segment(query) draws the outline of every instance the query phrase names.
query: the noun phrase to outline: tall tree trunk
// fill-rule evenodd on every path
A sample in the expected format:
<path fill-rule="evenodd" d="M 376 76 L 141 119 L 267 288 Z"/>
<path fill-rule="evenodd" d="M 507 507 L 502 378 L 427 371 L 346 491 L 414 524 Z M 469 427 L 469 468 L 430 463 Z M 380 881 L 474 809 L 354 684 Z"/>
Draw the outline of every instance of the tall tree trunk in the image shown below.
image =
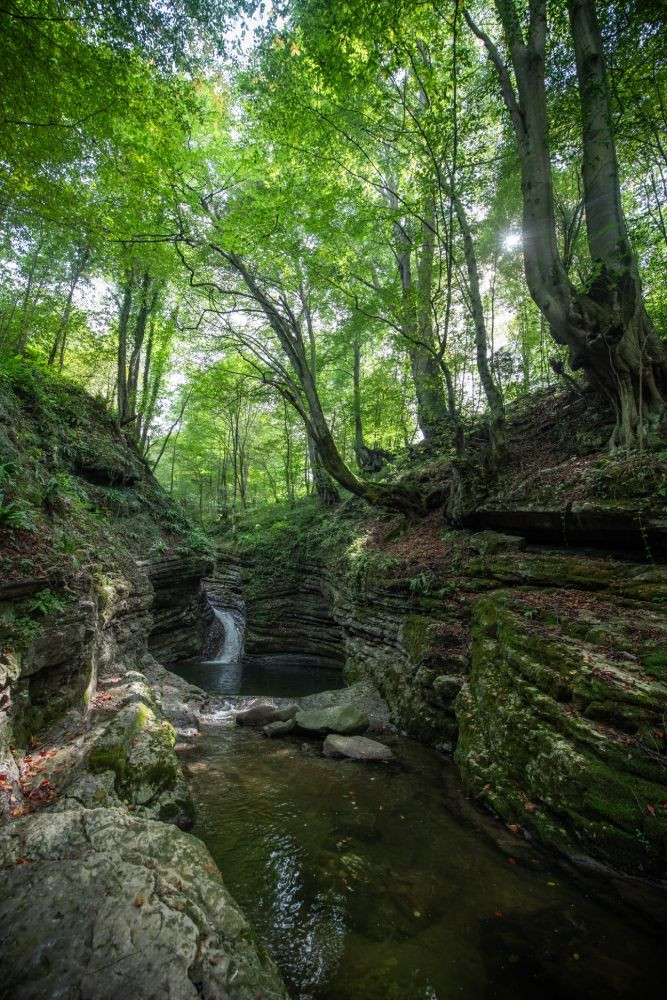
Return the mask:
<path fill-rule="evenodd" d="M 588 240 L 594 271 L 588 293 L 580 294 L 574 289 L 558 251 L 550 156 L 545 84 L 546 0 L 530 0 L 529 19 L 525 34 L 512 0 L 494 0 L 516 79 L 516 93 L 499 49 L 463 9 L 467 23 L 484 44 L 498 75 L 505 104 L 513 123 L 520 157 L 523 200 L 523 243 L 525 272 L 529 291 L 547 321 L 556 342 L 567 346 L 571 368 L 584 370 L 592 384 L 608 398 L 617 418 L 610 447 L 632 446 L 641 439 L 644 423 L 654 425 L 664 419 L 667 408 L 667 351 L 656 334 L 646 314 L 636 260 L 629 243 L 623 215 L 602 41 L 593 0 L 568 0 L 571 35 L 575 51 L 583 127 L 582 142 L 585 216 Z"/>
<path fill-rule="evenodd" d="M 591 259 L 602 266 L 587 296 L 603 311 L 594 317 L 593 341 L 599 341 L 596 377 L 601 387 L 613 400 L 618 414 L 616 444 L 633 444 L 642 434 L 644 422 L 656 423 L 664 418 L 667 400 L 667 350 L 656 334 L 646 312 L 637 262 L 629 240 L 621 200 L 620 183 L 602 38 L 593 0 L 568 0 L 568 11 L 576 61 L 583 126 L 583 162 L 582 171 L 587 238 Z"/>
<path fill-rule="evenodd" d="M 117 355 L 117 426 L 121 427 L 126 420 L 128 415 L 127 384 L 127 356 L 128 334 L 132 306 L 133 290 L 133 277 L 130 271 L 126 277 L 119 317 Z"/>
<path fill-rule="evenodd" d="M 380 471 L 387 461 L 393 461 L 394 457 L 391 453 L 379 448 L 369 448 L 364 441 L 361 405 L 361 383 L 360 379 L 361 353 L 359 337 L 355 335 L 353 347 L 353 407 L 355 431 L 354 446 L 354 451 L 357 463 L 362 472 L 369 473 L 375 473 Z"/>
<path fill-rule="evenodd" d="M 158 389 L 157 383 L 160 379 L 152 379 L 152 373 L 151 369 L 155 334 L 155 321 L 150 321 L 143 366 L 141 400 L 138 410 L 137 425 L 137 432 L 142 450 L 146 448 L 148 432 L 154 409 L 153 387 L 155 390 L 156 398 Z"/>
<path fill-rule="evenodd" d="M 53 366 L 59 357 L 59 372 L 63 371 L 67 336 L 67 329 L 71 312 L 74 293 L 81 277 L 90 259 L 91 252 L 89 247 L 85 247 L 80 253 L 77 260 L 73 263 L 67 298 L 61 316 L 48 361 L 49 366 Z"/>
<path fill-rule="evenodd" d="M 29 309 L 35 278 L 39 263 L 39 256 L 44 245 L 45 239 L 42 234 L 38 243 L 32 254 L 23 301 L 20 324 L 19 336 L 16 348 L 16 352 L 22 356 L 25 352 L 28 345 L 30 332 L 28 322 Z"/>
<path fill-rule="evenodd" d="M 149 272 L 145 272 L 141 280 L 139 307 L 134 322 L 133 341 L 128 366 L 126 397 L 127 401 L 127 420 L 134 418 L 136 413 L 139 377 L 142 352 L 148 321 L 157 304 L 160 288 L 158 282 L 151 276 Z"/>
<path fill-rule="evenodd" d="M 504 406 L 501 392 L 492 375 L 489 364 L 486 326 L 480 289 L 477 262 L 472 235 L 463 205 L 456 195 L 454 203 L 458 224 L 462 234 L 468 279 L 468 288 L 470 299 L 470 308 L 474 325 L 477 368 L 489 409 L 489 427 L 491 451 L 491 468 L 496 473 L 505 460 L 507 449 L 507 437 Z"/>
<path fill-rule="evenodd" d="M 443 392 L 437 350 L 434 339 L 431 315 L 431 296 L 434 243 L 434 211 L 431 219 L 423 224 L 421 252 L 417 263 L 417 283 L 414 287 L 412 273 L 412 243 L 401 220 L 396 219 L 393 227 L 396 246 L 396 257 L 401 286 L 402 307 L 401 326 L 403 337 L 407 344 L 417 404 L 417 420 L 425 441 L 431 441 L 441 436 L 447 424 L 447 406 Z M 391 209 L 398 212 L 398 199 L 393 191 L 388 191 L 388 198 Z"/>

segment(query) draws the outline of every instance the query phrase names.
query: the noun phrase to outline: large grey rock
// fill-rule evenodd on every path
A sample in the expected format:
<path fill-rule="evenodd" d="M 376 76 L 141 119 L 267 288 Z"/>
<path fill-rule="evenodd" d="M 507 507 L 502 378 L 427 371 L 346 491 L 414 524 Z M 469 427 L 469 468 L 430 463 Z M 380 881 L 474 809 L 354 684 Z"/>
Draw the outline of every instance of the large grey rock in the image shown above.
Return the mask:
<path fill-rule="evenodd" d="M 238 1000 L 288 1000 L 276 967 L 257 943 L 247 921 L 223 885 L 219 873 L 206 849 L 198 839 L 158 822 L 133 818 L 119 809 L 47 811 L 17 821 L 0 832 L 0 864 L 5 882 L 0 900 L 3 980 L 0 995 L 15 1000 L 44 1000 L 55 996 L 80 1000 L 116 1000 L 120 997 L 165 998 L 172 1000 L 195 1000 L 199 997 Z"/>
<path fill-rule="evenodd" d="M 343 757 L 355 760 L 384 761 L 391 759 L 393 754 L 390 748 L 380 742 L 360 736 L 344 736 L 331 734 L 325 738 L 323 746 L 324 755 L 330 757 Z"/>
<path fill-rule="evenodd" d="M 174 749 L 176 734 L 172 725 L 165 720 L 161 720 L 150 690 L 141 674 L 128 672 L 130 683 L 122 686 L 124 704 L 101 734 L 94 738 L 88 755 L 87 766 L 93 774 L 113 772 L 115 776 L 115 792 L 122 801 L 136 809 L 144 818 L 157 819 L 175 823 L 184 828 L 191 826 L 194 818 L 194 804 L 184 779 Z M 99 805 L 114 805 L 112 801 L 108 802 L 94 792 L 93 796 Z M 90 804 L 86 798 L 77 797 L 84 804 Z"/>
<path fill-rule="evenodd" d="M 369 726 L 369 719 L 363 712 L 351 705 L 341 705 L 308 711 L 298 711 L 295 717 L 296 725 L 301 732 L 310 735 L 318 735 L 325 736 L 329 734 L 354 735 L 365 732 Z"/>
<path fill-rule="evenodd" d="M 298 706 L 294 705 L 288 706 L 284 708 L 279 708 L 270 703 L 259 703 L 246 710 L 237 714 L 235 718 L 236 723 L 241 726 L 263 726 L 275 722 L 282 722 L 287 721 L 295 717 L 298 711 Z"/>

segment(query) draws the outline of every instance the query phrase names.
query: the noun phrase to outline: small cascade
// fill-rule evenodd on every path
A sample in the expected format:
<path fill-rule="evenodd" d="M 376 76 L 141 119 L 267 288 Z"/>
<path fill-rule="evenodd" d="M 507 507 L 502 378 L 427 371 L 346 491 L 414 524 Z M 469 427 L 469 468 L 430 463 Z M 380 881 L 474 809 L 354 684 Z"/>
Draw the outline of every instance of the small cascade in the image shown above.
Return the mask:
<path fill-rule="evenodd" d="M 221 624 L 224 631 L 224 638 L 223 643 L 217 655 L 209 662 L 219 664 L 234 664 L 240 661 L 242 650 L 242 633 L 232 613 L 213 607 L 213 613 Z"/>

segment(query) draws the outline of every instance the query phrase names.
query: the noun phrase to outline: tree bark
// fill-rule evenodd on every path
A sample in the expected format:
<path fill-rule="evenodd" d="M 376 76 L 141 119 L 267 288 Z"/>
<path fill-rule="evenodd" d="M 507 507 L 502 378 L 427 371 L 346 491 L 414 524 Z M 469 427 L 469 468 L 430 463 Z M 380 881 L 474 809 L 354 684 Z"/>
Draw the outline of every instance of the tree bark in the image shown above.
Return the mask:
<path fill-rule="evenodd" d="M 477 262 L 472 235 L 463 205 L 459 198 L 454 196 L 454 206 L 463 240 L 468 280 L 471 312 L 474 324 L 477 368 L 489 409 L 489 429 L 491 452 L 491 470 L 496 473 L 505 460 L 507 451 L 507 437 L 504 406 L 502 395 L 491 373 L 488 357 L 487 333 L 479 281 Z"/>
<path fill-rule="evenodd" d="M 360 379 L 361 353 L 359 338 L 355 336 L 353 348 L 353 405 L 355 430 L 354 451 L 357 463 L 361 471 L 365 473 L 378 473 L 386 463 L 394 460 L 394 455 L 383 449 L 377 448 L 371 448 L 366 445 L 364 439 L 361 406 L 361 383 Z"/>
<path fill-rule="evenodd" d="M 296 376 L 297 392 L 287 390 L 286 397 L 300 414 L 314 443 L 317 455 L 325 471 L 343 488 L 373 504 L 387 507 L 407 514 L 426 513 L 426 498 L 418 488 L 408 486 L 368 483 L 357 478 L 342 460 L 324 413 L 316 386 L 316 377 L 311 368 L 300 322 L 283 296 L 281 308 L 265 290 L 242 258 L 236 254 L 224 253 L 225 260 L 236 270 L 264 314 Z M 315 477 L 315 464 L 311 454 L 311 463 Z"/>
<path fill-rule="evenodd" d="M 89 247 L 85 247 L 81 252 L 77 260 L 73 265 L 67 298 L 61 316 L 58 328 L 48 360 L 50 366 L 54 365 L 57 357 L 59 359 L 59 372 L 63 371 L 67 336 L 67 328 L 71 312 L 74 293 L 81 277 L 90 259 L 91 252 Z"/>
<path fill-rule="evenodd" d="M 413 285 L 412 266 L 412 247 L 403 224 L 397 219 L 394 224 L 397 264 L 401 285 L 401 328 L 408 350 L 417 403 L 417 420 L 424 439 L 428 442 L 441 436 L 447 424 L 447 406 L 442 387 L 433 332 L 431 309 L 431 298 L 434 245 L 434 210 L 431 223 L 427 222 L 422 225 L 422 245 L 417 264 L 417 283 Z M 389 204 L 395 212 L 398 208 L 398 202 L 394 193 L 389 191 Z"/>
<path fill-rule="evenodd" d="M 128 331 L 132 306 L 133 290 L 133 277 L 130 271 L 126 277 L 119 317 L 117 355 L 117 427 L 122 426 L 127 417 L 127 351 Z"/>
<path fill-rule="evenodd" d="M 667 353 L 646 315 L 636 259 L 629 243 L 623 215 L 602 41 L 593 0 L 569 0 L 568 6 L 583 124 L 582 140 L 585 218 L 593 269 L 589 290 L 579 293 L 571 283 L 558 249 L 550 155 L 545 80 L 546 0 L 530 0 L 528 23 L 525 36 L 512 0 L 494 0 L 516 81 L 516 93 L 508 69 L 497 46 L 464 9 L 464 15 L 471 30 L 483 41 L 497 73 L 504 102 L 513 124 L 520 157 L 523 204 L 523 247 L 525 272 L 529 291 L 544 316 L 557 343 L 567 346 L 571 369 L 584 369 L 591 383 L 607 397 L 617 418 L 610 446 L 631 448 L 641 440 L 645 424 L 654 426 L 664 419 L 667 407 Z"/>

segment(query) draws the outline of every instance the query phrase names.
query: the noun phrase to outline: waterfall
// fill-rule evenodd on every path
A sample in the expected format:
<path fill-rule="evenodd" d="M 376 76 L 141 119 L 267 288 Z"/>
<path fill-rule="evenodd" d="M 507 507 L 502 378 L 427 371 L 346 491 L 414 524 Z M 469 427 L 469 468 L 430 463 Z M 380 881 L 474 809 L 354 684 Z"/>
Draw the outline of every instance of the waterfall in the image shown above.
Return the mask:
<path fill-rule="evenodd" d="M 209 662 L 220 664 L 230 664 L 237 663 L 240 659 L 242 647 L 242 634 L 234 617 L 229 611 L 222 610 L 212 607 L 213 613 L 223 626 L 224 632 L 224 641 L 216 657 Z"/>

